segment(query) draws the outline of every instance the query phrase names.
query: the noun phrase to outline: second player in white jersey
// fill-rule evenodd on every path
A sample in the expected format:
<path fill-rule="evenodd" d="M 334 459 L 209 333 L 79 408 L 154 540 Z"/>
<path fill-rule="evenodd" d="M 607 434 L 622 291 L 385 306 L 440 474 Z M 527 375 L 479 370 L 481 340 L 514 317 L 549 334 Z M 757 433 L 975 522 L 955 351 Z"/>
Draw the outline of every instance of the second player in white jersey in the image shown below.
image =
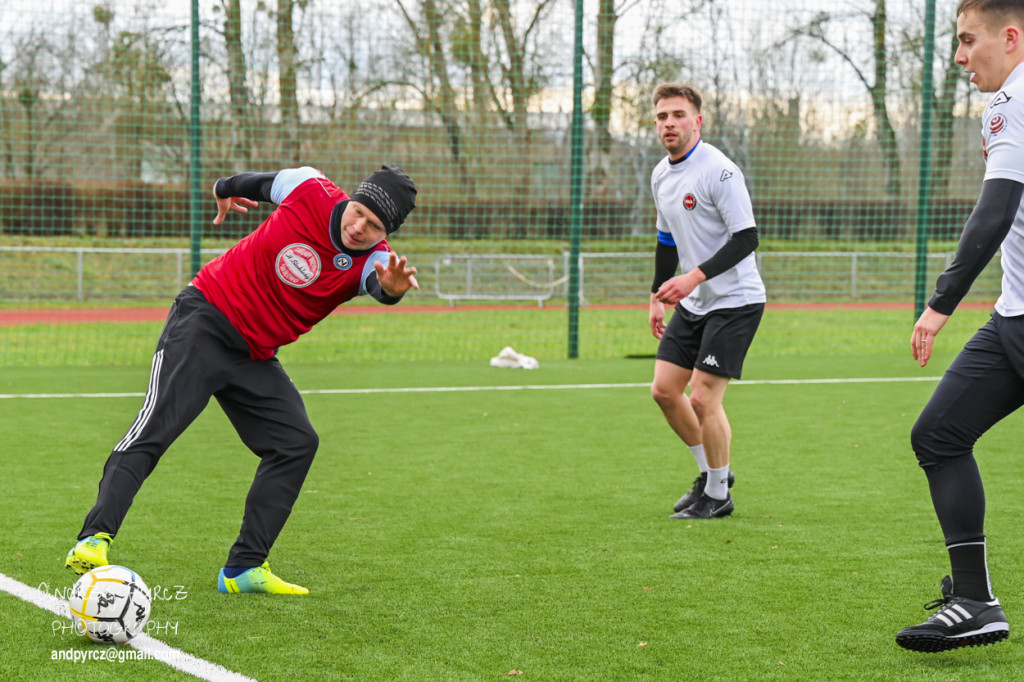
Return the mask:
<path fill-rule="evenodd" d="M 687 272 L 714 256 L 734 233 L 756 226 L 755 219 L 742 172 L 717 148 L 701 140 L 685 158 L 674 162 L 667 155 L 652 171 L 651 183 L 657 214 L 657 227 L 660 241 L 665 244 L 668 235 L 676 247 L 682 271 Z M 752 252 L 732 268 L 700 284 L 682 302 L 683 307 L 696 314 L 766 302 L 766 291 L 756 265 L 755 256 Z"/>
<path fill-rule="evenodd" d="M 702 140 L 702 95 L 692 86 L 680 83 L 662 83 L 653 92 L 656 132 L 668 155 L 653 169 L 651 183 L 657 214 L 657 238 L 649 314 L 650 331 L 659 341 L 651 393 L 670 427 L 689 449 L 700 471 L 690 490 L 673 505 L 673 519 L 712 519 L 731 515 L 735 507 L 730 490 L 736 479 L 730 468 L 731 428 L 722 401 L 730 380 L 741 376 L 744 359 L 763 315 L 766 296 L 754 255 L 759 239 L 749 195 L 741 171 L 720 151 Z M 675 307 L 671 319 L 666 321 L 666 306 Z"/>

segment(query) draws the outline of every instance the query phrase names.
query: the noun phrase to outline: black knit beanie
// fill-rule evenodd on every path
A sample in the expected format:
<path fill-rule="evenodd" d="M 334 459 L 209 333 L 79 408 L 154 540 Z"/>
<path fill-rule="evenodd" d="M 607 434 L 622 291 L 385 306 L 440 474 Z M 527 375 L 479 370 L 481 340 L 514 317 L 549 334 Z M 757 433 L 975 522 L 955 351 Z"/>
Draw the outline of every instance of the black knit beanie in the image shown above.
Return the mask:
<path fill-rule="evenodd" d="M 410 177 L 400 168 L 394 165 L 383 165 L 381 169 L 373 173 L 360 183 L 351 198 L 369 208 L 384 224 L 387 234 L 397 231 L 408 215 L 415 207 L 416 186 Z"/>

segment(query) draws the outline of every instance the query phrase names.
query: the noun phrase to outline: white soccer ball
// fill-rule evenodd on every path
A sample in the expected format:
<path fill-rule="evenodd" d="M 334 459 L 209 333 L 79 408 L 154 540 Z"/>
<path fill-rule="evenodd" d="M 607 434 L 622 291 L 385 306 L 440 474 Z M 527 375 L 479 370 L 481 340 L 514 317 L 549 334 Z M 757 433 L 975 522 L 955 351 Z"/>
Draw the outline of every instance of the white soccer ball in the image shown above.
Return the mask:
<path fill-rule="evenodd" d="M 105 565 L 94 569 L 82 575 L 73 586 L 68 601 L 76 631 L 97 643 L 124 644 L 145 630 L 151 611 L 151 596 L 147 585 L 139 575 L 127 568 L 115 565 Z"/>

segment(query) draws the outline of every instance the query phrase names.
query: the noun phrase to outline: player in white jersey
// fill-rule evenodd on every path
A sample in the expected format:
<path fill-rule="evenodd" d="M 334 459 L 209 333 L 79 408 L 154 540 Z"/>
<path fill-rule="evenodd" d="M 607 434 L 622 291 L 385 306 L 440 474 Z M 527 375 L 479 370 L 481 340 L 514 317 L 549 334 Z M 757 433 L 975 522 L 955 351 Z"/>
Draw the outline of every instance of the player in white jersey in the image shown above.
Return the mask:
<path fill-rule="evenodd" d="M 982 134 L 986 168 L 980 197 L 965 226 L 953 262 L 938 279 L 935 291 L 912 332 L 912 354 L 922 367 L 930 360 L 934 338 L 1000 246 L 1003 273 L 1001 293 L 990 320 L 974 335 L 948 369 L 912 429 L 911 445 L 927 477 L 932 501 L 945 538 L 953 576 L 942 580 L 942 597 L 925 606 L 939 610 L 924 623 L 898 631 L 897 644 L 915 651 L 931 652 L 995 643 L 1008 637 L 1009 628 L 1005 614 L 992 591 L 987 563 L 987 545 L 984 531 L 985 495 L 973 449 L 978 439 L 997 422 L 1024 405 L 1024 208 L 1021 203 L 1024 192 L 1024 0 L 962 0 L 957 9 L 958 48 L 954 60 L 967 71 L 980 91 L 994 94 L 984 113 Z"/>
<path fill-rule="evenodd" d="M 651 182 L 657 213 L 658 240 L 649 319 L 652 334 L 660 340 L 651 392 L 671 428 L 691 450 L 700 472 L 690 491 L 675 504 L 673 518 L 715 518 L 730 515 L 735 507 L 729 491 L 735 478 L 729 469 L 731 429 L 722 401 L 730 379 L 741 377 L 743 362 L 763 314 L 766 296 L 753 253 L 759 243 L 751 203 L 741 171 L 722 152 L 700 139 L 702 96 L 691 86 L 667 82 L 657 87 L 653 96 L 658 137 L 669 154 L 653 170 Z M 674 313 L 666 327 L 665 305 L 675 305 Z"/>

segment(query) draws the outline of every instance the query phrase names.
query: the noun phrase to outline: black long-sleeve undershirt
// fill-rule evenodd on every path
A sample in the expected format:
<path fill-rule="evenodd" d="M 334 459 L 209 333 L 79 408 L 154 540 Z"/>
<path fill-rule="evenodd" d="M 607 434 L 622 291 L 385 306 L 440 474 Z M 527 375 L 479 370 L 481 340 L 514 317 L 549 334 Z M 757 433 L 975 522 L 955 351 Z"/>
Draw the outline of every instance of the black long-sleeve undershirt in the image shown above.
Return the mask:
<path fill-rule="evenodd" d="M 732 234 L 729 240 L 710 258 L 697 267 L 710 279 L 734 267 L 755 250 L 759 244 L 758 232 L 756 227 L 751 227 Z"/>
<path fill-rule="evenodd" d="M 756 249 L 759 244 L 757 227 L 751 227 L 732 234 L 730 238 L 715 254 L 698 266 L 708 279 L 717 276 L 739 264 L 742 260 Z M 657 292 L 661 285 L 673 276 L 679 264 L 678 253 L 675 246 L 663 244 L 659 240 L 655 254 L 655 275 L 652 287 L 652 293 Z"/>
<path fill-rule="evenodd" d="M 215 185 L 216 195 L 221 198 L 236 197 L 246 198 L 256 201 L 271 202 L 271 189 L 279 171 L 273 172 L 245 172 L 229 177 L 219 178 Z"/>
<path fill-rule="evenodd" d="M 1009 179 L 992 179 L 983 182 L 981 194 L 964 228 L 953 261 L 937 279 L 935 291 L 927 305 L 935 311 L 950 316 L 969 290 L 977 277 L 987 265 L 1010 231 L 1024 195 L 1024 184 Z"/>
<path fill-rule="evenodd" d="M 658 291 L 663 283 L 674 276 L 679 263 L 678 251 L 674 245 L 665 244 L 659 241 L 656 246 L 655 257 L 655 273 L 651 291 L 655 293 Z"/>

